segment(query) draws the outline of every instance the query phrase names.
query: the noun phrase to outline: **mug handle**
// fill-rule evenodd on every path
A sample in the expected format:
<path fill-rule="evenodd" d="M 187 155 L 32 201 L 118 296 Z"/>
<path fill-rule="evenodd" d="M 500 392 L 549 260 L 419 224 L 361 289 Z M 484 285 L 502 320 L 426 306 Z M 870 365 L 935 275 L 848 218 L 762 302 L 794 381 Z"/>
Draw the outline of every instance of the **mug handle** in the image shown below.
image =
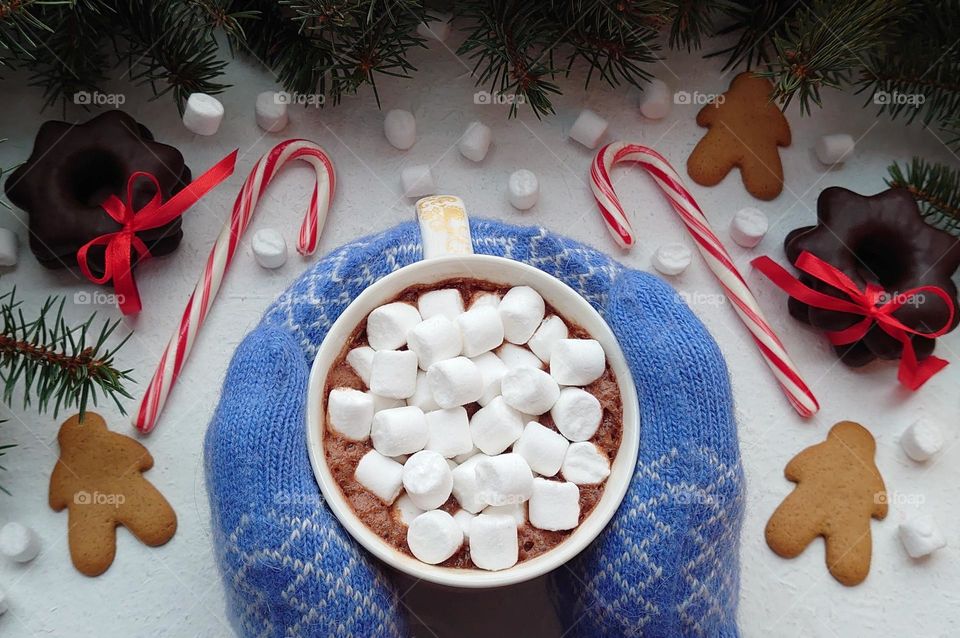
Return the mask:
<path fill-rule="evenodd" d="M 416 202 L 416 211 L 422 238 L 424 260 L 455 255 L 469 255 L 473 254 L 468 218 L 463 201 L 459 197 L 447 195 L 435 195 L 422 198 Z"/>

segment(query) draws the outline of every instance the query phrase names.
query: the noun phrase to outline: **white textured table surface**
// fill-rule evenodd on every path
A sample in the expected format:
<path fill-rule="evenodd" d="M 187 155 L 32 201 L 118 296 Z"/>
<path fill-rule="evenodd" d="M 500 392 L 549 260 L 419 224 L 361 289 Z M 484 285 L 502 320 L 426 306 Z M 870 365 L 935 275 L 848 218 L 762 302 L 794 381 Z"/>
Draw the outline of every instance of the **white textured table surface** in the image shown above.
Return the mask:
<path fill-rule="evenodd" d="M 822 412 L 806 423 L 789 407 L 705 265 L 696 255 L 691 269 L 671 283 L 690 296 L 692 308 L 720 344 L 731 372 L 748 493 L 741 552 L 742 589 L 739 615 L 743 636 L 954 636 L 960 634 L 960 536 L 956 512 L 960 502 L 960 453 L 956 430 L 960 400 L 960 331 L 941 340 L 937 351 L 955 362 L 914 395 L 896 386 L 896 365 L 875 365 L 856 373 L 838 364 L 824 338 L 788 317 L 785 295 L 753 272 L 747 275 L 761 303 L 821 401 Z M 336 163 L 340 187 L 318 250 L 321 255 L 344 242 L 412 218 L 412 203 L 400 195 L 399 172 L 407 164 L 431 163 L 441 191 L 462 196 L 472 214 L 546 226 L 612 253 L 616 252 L 592 200 L 586 180 L 592 152 L 565 138 L 580 108 L 589 107 L 610 121 L 610 139 L 626 139 L 654 146 L 680 169 L 703 132 L 694 122 L 698 105 L 678 105 L 664 121 L 646 121 L 638 114 L 636 89 L 613 90 L 598 83 L 584 94 L 581 75 L 562 82 L 567 94 L 556 101 L 557 115 L 541 123 L 528 113 L 511 122 L 504 106 L 475 104 L 468 66 L 437 46 L 412 54 L 420 72 L 415 81 L 380 79 L 382 106 L 411 109 L 418 119 L 418 142 L 408 153 L 392 149 L 382 135 L 382 115 L 368 90 L 333 109 L 295 108 L 289 128 L 280 135 L 264 135 L 253 123 L 253 104 L 257 92 L 275 88 L 271 75 L 240 60 L 229 64 L 226 119 L 215 138 L 198 138 L 185 130 L 169 100 L 147 102 L 148 95 L 119 82 L 114 87 L 127 93 L 124 109 L 151 128 L 158 140 L 179 147 L 196 175 L 236 147 L 240 149 L 237 173 L 184 216 L 185 239 L 174 255 L 142 265 L 136 273 L 146 311 L 125 324 L 136 332 L 118 362 L 133 369 L 141 385 L 148 379 L 244 177 L 257 158 L 283 136 L 302 136 L 321 143 Z M 0 441 L 19 445 L 3 461 L 2 483 L 14 496 L 0 496 L 0 524 L 14 519 L 35 527 L 43 539 L 43 554 L 25 567 L 0 561 L 0 583 L 11 608 L 0 620 L 2 636 L 229 636 L 221 582 L 213 559 L 202 463 L 202 441 L 231 353 L 265 308 L 308 264 L 295 253 L 279 271 L 265 272 L 251 259 L 248 235 L 243 252 L 235 262 L 156 432 L 144 441 L 156 460 L 148 475 L 179 512 L 179 531 L 166 547 L 148 550 L 120 529 L 116 561 L 106 574 L 90 580 L 71 568 L 66 543 L 66 513 L 53 513 L 46 504 L 49 474 L 57 458 L 57 422 L 17 408 L 0 430 Z M 742 268 L 758 253 L 783 261 L 782 241 L 788 230 L 814 222 L 816 197 L 824 187 L 840 185 L 868 195 L 883 190 L 886 165 L 919 153 L 932 160 L 958 163 L 931 132 L 878 118 L 861 107 L 862 97 L 827 92 L 828 107 L 808 118 L 789 112 L 794 144 L 781 152 L 788 182 L 775 202 L 758 202 L 745 193 L 736 171 L 715 188 L 690 187 Z M 858 588 L 844 588 L 827 574 L 820 540 L 794 561 L 779 560 L 765 545 L 762 532 L 768 516 L 792 487 L 782 476 L 785 463 L 802 448 L 822 440 L 833 423 L 844 418 L 863 422 L 878 439 L 877 461 L 894 499 L 887 521 L 873 523 L 874 551 L 871 576 Z M 649 270 L 652 253 L 663 241 L 691 242 L 653 183 L 634 168 L 616 170 L 617 187 L 641 235 L 638 247 L 618 257 L 630 265 Z M 45 270 L 28 254 L 23 212 L 1 210 L 0 224 L 15 229 L 22 243 L 21 263 L 1 278 L 3 290 L 15 285 L 26 308 L 35 308 L 49 293 L 106 292 L 68 272 Z M 8 76 L 0 136 L 0 165 L 10 168 L 28 155 L 39 123 L 61 115 L 56 108 L 40 113 L 40 94 Z M 252 227 L 279 227 L 292 247 L 312 183 L 311 169 L 299 165 L 283 174 L 268 192 Z M 951 546 L 925 561 L 909 560 L 896 536 L 897 525 L 917 504 L 937 517 Z M 676 55 L 654 71 L 676 90 L 722 93 L 731 78 L 721 75 L 719 61 Z M 910 462 L 897 443 L 900 434 L 920 413 L 941 422 L 948 437 L 945 452 L 926 466 Z M 771 218 L 771 231 L 756 250 L 745 251 L 729 242 L 726 228 L 735 211 L 747 205 L 761 207 Z M 522 215 L 508 206 L 505 188 L 508 173 L 525 166 L 539 175 L 543 195 L 535 208 Z M 847 131 L 859 140 L 855 156 L 840 169 L 825 171 L 811 150 L 821 134 Z M 476 118 L 492 127 L 495 144 L 479 166 L 461 157 L 454 145 L 465 126 Z M 101 409 L 113 428 L 130 434 L 126 418 L 108 406 Z M 67 303 L 70 317 L 83 318 L 92 308 Z M 95 306 L 103 316 L 118 317 L 115 307 Z M 87 119 L 80 109 L 70 109 L 69 119 Z M 445 637 L 446 622 L 433 627 Z"/>

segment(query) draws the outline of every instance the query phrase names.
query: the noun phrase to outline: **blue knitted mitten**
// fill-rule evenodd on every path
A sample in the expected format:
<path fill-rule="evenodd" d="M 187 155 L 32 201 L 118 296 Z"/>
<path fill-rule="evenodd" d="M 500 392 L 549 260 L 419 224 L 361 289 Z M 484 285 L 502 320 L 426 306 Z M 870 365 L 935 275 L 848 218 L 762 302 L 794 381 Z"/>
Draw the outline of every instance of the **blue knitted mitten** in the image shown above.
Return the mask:
<path fill-rule="evenodd" d="M 599 252 L 538 228 L 520 228 L 486 220 L 471 220 L 474 251 L 524 261 L 565 281 L 603 314 L 623 346 L 639 391 L 642 423 L 641 448 L 637 472 L 623 505 L 605 532 L 577 560 L 553 573 L 554 591 L 562 621 L 572 636 L 736 636 L 735 614 L 738 589 L 738 541 L 742 510 L 742 476 L 725 366 L 716 345 L 671 288 L 652 276 L 628 270 Z M 239 346 L 228 371 L 221 400 L 206 436 L 206 467 L 216 549 L 234 628 L 243 636 L 337 636 L 406 638 L 410 635 L 399 596 L 373 559 L 354 543 L 325 506 L 310 467 L 305 440 L 305 394 L 309 366 L 320 342 L 343 309 L 371 282 L 422 257 L 416 224 L 410 223 L 336 249 L 305 273 L 268 310 L 262 322 Z"/>

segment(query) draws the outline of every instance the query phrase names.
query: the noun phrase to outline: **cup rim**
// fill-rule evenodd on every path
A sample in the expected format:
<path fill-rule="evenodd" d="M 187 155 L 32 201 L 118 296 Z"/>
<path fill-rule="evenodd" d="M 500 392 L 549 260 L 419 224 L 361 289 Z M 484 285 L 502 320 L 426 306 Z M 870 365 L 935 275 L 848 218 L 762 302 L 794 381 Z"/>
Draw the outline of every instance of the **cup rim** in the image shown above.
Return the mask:
<path fill-rule="evenodd" d="M 358 543 L 386 564 L 413 577 L 442 585 L 464 588 L 489 588 L 521 583 L 552 571 L 572 559 L 597 538 L 617 511 L 630 485 L 638 457 L 641 427 L 637 392 L 622 349 L 606 321 L 582 296 L 556 277 L 527 264 L 498 256 L 470 254 L 437 257 L 412 263 L 386 275 L 363 290 L 340 314 L 317 349 L 308 381 L 306 426 L 308 451 L 313 472 L 324 498 L 339 522 Z M 503 278 L 485 275 L 483 270 L 514 271 L 523 282 L 502 282 L 506 285 L 530 285 L 548 300 L 567 320 L 576 322 L 601 343 L 617 380 L 623 408 L 622 437 L 601 497 L 591 512 L 569 537 L 543 554 L 500 571 L 490 571 L 474 568 L 454 568 L 426 564 L 402 552 L 366 526 L 350 505 L 328 467 L 323 449 L 323 437 L 326 431 L 323 392 L 329 368 L 361 320 L 374 308 L 391 300 L 405 288 L 460 277 L 476 278 L 498 282 Z M 458 272 L 433 277 L 424 275 L 440 273 L 451 269 Z M 567 311 L 560 311 L 556 297 L 560 295 Z M 570 316 L 569 307 L 575 308 L 576 317 Z"/>

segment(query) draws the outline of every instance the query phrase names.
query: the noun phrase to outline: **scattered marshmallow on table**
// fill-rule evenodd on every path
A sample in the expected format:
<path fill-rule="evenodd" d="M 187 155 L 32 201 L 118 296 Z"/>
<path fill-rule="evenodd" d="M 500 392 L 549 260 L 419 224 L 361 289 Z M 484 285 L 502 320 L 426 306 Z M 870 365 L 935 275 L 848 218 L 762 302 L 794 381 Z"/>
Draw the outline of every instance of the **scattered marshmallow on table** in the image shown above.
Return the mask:
<path fill-rule="evenodd" d="M 898 529 L 900 539 L 909 556 L 913 558 L 920 558 L 946 546 L 946 540 L 933 518 L 929 515 L 921 514 L 909 519 L 900 525 Z"/>
<path fill-rule="evenodd" d="M 671 242 L 659 246 L 654 255 L 652 262 L 655 269 L 663 275 L 674 276 L 681 274 L 690 266 L 692 259 L 691 249 L 682 243 L 676 242 Z"/>
<path fill-rule="evenodd" d="M 544 319 L 527 343 L 528 348 L 540 359 L 545 363 L 549 363 L 551 353 L 553 348 L 560 339 L 565 339 L 569 337 L 569 333 L 568 328 L 562 319 L 555 315 L 550 315 Z"/>
<path fill-rule="evenodd" d="M 528 286 L 517 286 L 512 288 L 502 297 L 498 308 L 504 329 L 504 336 L 505 340 L 515 344 L 526 344 L 539 326 L 544 317 L 545 309 L 545 303 L 542 297 L 534 290 Z"/>
<path fill-rule="evenodd" d="M 275 269 L 283 266 L 287 259 L 287 245 L 281 233 L 271 228 L 263 228 L 255 232 L 251 241 L 251 246 L 255 259 L 260 266 L 267 269 Z"/>
<path fill-rule="evenodd" d="M 417 304 L 421 317 L 425 321 L 439 314 L 453 321 L 464 311 L 464 302 L 458 289 L 439 289 L 426 292 L 419 296 Z"/>
<path fill-rule="evenodd" d="M 435 411 L 441 408 L 436 402 L 427 380 L 425 371 L 421 370 L 417 374 L 416 389 L 413 395 L 407 398 L 407 405 L 416 406 L 425 412 Z"/>
<path fill-rule="evenodd" d="M 0 266 L 5 266 L 7 267 L 16 265 L 18 258 L 18 243 L 17 236 L 12 230 L 5 228 L 0 228 Z"/>
<path fill-rule="evenodd" d="M 606 133 L 608 126 L 608 122 L 594 112 L 588 109 L 584 109 L 580 113 L 570 130 L 569 137 L 590 149 L 595 149 Z"/>
<path fill-rule="evenodd" d="M 599 484 L 609 476 L 610 472 L 609 461 L 603 452 L 598 449 L 592 442 L 576 442 L 569 445 L 561 469 L 561 473 L 564 479 L 572 483 L 580 485 L 588 485 Z"/>
<path fill-rule="evenodd" d="M 255 119 L 258 126 L 263 130 L 267 132 L 278 132 L 282 130 L 287 126 L 289 121 L 287 109 L 288 109 L 287 100 L 281 98 L 279 92 L 269 91 L 258 93 L 255 104 Z"/>
<path fill-rule="evenodd" d="M 412 113 L 408 111 L 399 109 L 392 109 L 385 114 L 384 121 L 384 133 L 389 143 L 396 148 L 400 150 L 407 150 L 413 146 L 416 140 L 416 121 Z"/>
<path fill-rule="evenodd" d="M 461 154 L 466 158 L 474 162 L 480 162 L 486 157 L 492 138 L 492 133 L 490 128 L 478 121 L 474 121 L 469 124 L 458 143 L 458 148 Z"/>
<path fill-rule="evenodd" d="M 497 396 L 488 405 L 475 412 L 470 421 L 470 431 L 474 445 L 485 454 L 490 455 L 500 454 L 519 438 L 523 430 L 523 418 L 519 412 L 507 404 L 502 396 Z"/>
<path fill-rule="evenodd" d="M 184 126 L 193 133 L 204 136 L 214 135 L 218 130 L 224 115 L 224 108 L 221 102 L 212 96 L 201 93 L 193 93 L 188 97 L 182 119 Z"/>
<path fill-rule="evenodd" d="M 409 398 L 415 393 L 417 384 L 418 361 L 417 356 L 414 352 L 407 350 L 403 351 L 385 350 L 374 353 L 371 371 L 369 389 L 375 394 L 388 398 L 401 399 Z"/>
<path fill-rule="evenodd" d="M 558 398 L 550 410 L 554 423 L 562 435 L 571 441 L 577 442 L 586 441 L 593 437 L 601 423 L 603 410 L 599 401 L 594 395 L 580 388 L 574 387 L 568 387 L 560 391 Z"/>
<path fill-rule="evenodd" d="M 672 94 L 668 85 L 660 79 L 654 78 L 644 87 L 640 102 L 640 110 L 643 116 L 652 119 L 661 119 L 667 116 L 671 110 L 672 102 Z"/>
<path fill-rule="evenodd" d="M 502 390 L 502 397 L 509 406 L 525 414 L 534 415 L 539 415 L 548 411 L 553 407 L 560 395 L 560 389 L 555 379 L 548 373 L 539 369 L 527 367 L 522 367 L 508 371 L 501 380 Z"/>
<path fill-rule="evenodd" d="M 0 553 L 13 561 L 21 563 L 29 562 L 36 558 L 40 551 L 40 539 L 32 528 L 15 521 L 5 524 L 0 530 Z"/>
<path fill-rule="evenodd" d="M 527 368 L 542 369 L 543 365 L 542 361 L 526 347 L 518 346 L 511 343 L 505 343 L 495 351 L 497 355 L 508 370 L 514 370 L 520 368 Z"/>
<path fill-rule="evenodd" d="M 474 357 L 500 346 L 504 339 L 504 328 L 497 308 L 487 305 L 472 307 L 457 317 L 457 322 L 460 327 L 463 345 L 463 355 L 467 357 Z"/>
<path fill-rule="evenodd" d="M 450 558 L 463 544 L 464 536 L 459 523 L 447 512 L 440 510 L 432 510 L 419 515 L 410 525 L 407 534 L 407 544 L 414 556 L 419 560 L 428 564 L 438 564 Z"/>
<path fill-rule="evenodd" d="M 907 455 L 916 462 L 923 462 L 931 458 L 943 447 L 944 441 L 942 432 L 936 424 L 926 419 L 918 419 L 904 431 L 900 438 L 901 445 Z"/>
<path fill-rule="evenodd" d="M 423 164 L 405 167 L 401 172 L 401 182 L 403 190 L 405 196 L 411 198 L 422 197 L 436 193 L 436 185 L 429 165 Z"/>
<path fill-rule="evenodd" d="M 415 505 L 410 497 L 406 494 L 402 494 L 396 500 L 393 505 L 394 511 L 399 518 L 401 522 L 408 526 L 421 514 L 425 511 Z"/>
<path fill-rule="evenodd" d="M 427 382 L 435 400 L 441 408 L 449 408 L 465 405 L 478 400 L 483 393 L 483 380 L 479 369 L 471 359 L 460 356 L 433 363 L 427 370 Z"/>
<path fill-rule="evenodd" d="M 557 341 L 551 353 L 550 372 L 556 382 L 562 385 L 585 386 L 597 380 L 603 375 L 606 365 L 605 354 L 599 342 L 593 339 L 562 339 Z"/>
<path fill-rule="evenodd" d="M 508 568 L 517 563 L 519 556 L 519 548 L 517 527 L 512 516 L 502 515 L 478 514 L 471 522 L 469 538 L 469 544 L 471 560 L 481 569 L 492 570 L 500 570 Z"/>
<path fill-rule="evenodd" d="M 852 136 L 844 133 L 837 134 L 825 135 L 819 139 L 814 148 L 816 156 L 820 162 L 826 165 L 831 165 L 843 162 L 851 155 L 855 147 L 855 142 Z"/>
<path fill-rule="evenodd" d="M 481 374 L 483 388 L 478 403 L 482 406 L 488 405 L 495 397 L 500 395 L 501 391 L 501 380 L 508 368 L 500 358 L 495 354 L 491 352 L 486 352 L 477 356 L 472 359 L 477 366 Z"/>
<path fill-rule="evenodd" d="M 513 446 L 513 451 L 523 457 L 534 472 L 543 476 L 554 476 L 559 472 L 569 446 L 569 441 L 559 433 L 535 421 L 530 421 L 525 427 L 520 437 Z"/>
<path fill-rule="evenodd" d="M 443 315 L 437 315 L 423 321 L 410 330 L 407 336 L 408 348 L 417 355 L 420 368 L 426 370 L 433 364 L 460 355 L 462 348 L 462 339 L 459 327 L 455 322 Z"/>
<path fill-rule="evenodd" d="M 502 505 L 490 505 L 484 508 L 481 513 L 489 515 L 506 515 L 512 517 L 515 521 L 518 527 L 524 524 L 527 518 L 525 502 L 520 502 L 516 503 L 509 503 Z"/>
<path fill-rule="evenodd" d="M 514 503 L 521 503 L 529 499 L 532 492 L 533 473 L 526 461 L 521 455 L 514 453 L 506 453 L 480 460 L 475 467 L 476 476 L 482 499 L 489 505 L 504 505 Z"/>
<path fill-rule="evenodd" d="M 354 476 L 358 483 L 388 505 L 392 504 L 399 494 L 402 487 L 402 479 L 403 465 L 383 455 L 374 449 L 367 452 L 360 460 L 355 470 Z"/>
<path fill-rule="evenodd" d="M 429 430 L 424 412 L 416 406 L 406 406 L 378 412 L 374 415 L 371 428 L 371 437 L 374 448 L 384 456 L 393 457 L 405 454 L 410 454 L 423 450 L 429 439 Z"/>
<path fill-rule="evenodd" d="M 412 455 L 403 466 L 402 479 L 403 487 L 415 505 L 425 510 L 431 510 L 439 507 L 444 504 L 451 495 L 453 484 L 452 471 L 445 458 L 440 454 L 431 450 L 422 450 Z"/>
<path fill-rule="evenodd" d="M 403 346 L 407 343 L 407 334 L 423 320 L 414 305 L 402 302 L 393 302 L 374 309 L 367 317 L 366 326 L 367 339 L 370 346 L 375 350 L 394 350 Z"/>
<path fill-rule="evenodd" d="M 465 540 L 469 540 L 469 531 L 472 521 L 477 515 L 464 509 L 459 509 L 453 516 L 454 519 L 460 526 Z"/>
<path fill-rule="evenodd" d="M 473 449 L 473 445 L 469 429 L 469 418 L 466 411 L 463 407 L 453 407 L 455 408 L 436 410 L 425 414 L 429 431 L 429 438 L 425 449 L 437 452 L 447 458 L 452 458 L 469 452 Z"/>
<path fill-rule="evenodd" d="M 730 234 L 735 243 L 746 248 L 752 248 L 759 244 L 765 235 L 769 227 L 767 216 L 757 208 L 749 207 L 737 211 L 732 220 L 730 227 Z"/>
<path fill-rule="evenodd" d="M 552 531 L 571 530 L 579 525 L 580 509 L 579 499 L 580 497 L 579 488 L 573 483 L 547 480 L 542 478 L 534 478 L 532 492 L 528 505 L 530 524 L 537 528 Z"/>
<path fill-rule="evenodd" d="M 476 454 L 463 462 L 451 471 L 453 481 L 452 492 L 453 496 L 464 510 L 475 514 L 484 509 L 488 504 L 483 499 L 476 473 L 476 467 L 479 462 L 490 457 L 483 454 Z"/>
<path fill-rule="evenodd" d="M 539 196 L 539 184 L 536 174 L 529 170 L 525 169 L 519 169 L 510 174 L 508 181 L 508 185 L 509 201 L 514 208 L 524 211 L 530 209 L 537 203 Z"/>
<path fill-rule="evenodd" d="M 369 387 L 370 381 L 370 377 L 375 351 L 368 346 L 362 346 L 351 349 L 346 356 L 346 361 L 362 381 Z"/>
<path fill-rule="evenodd" d="M 363 440 L 370 436 L 371 423 L 375 413 L 373 396 L 365 392 L 350 388 L 338 387 L 331 390 L 328 397 L 327 415 L 332 429 L 346 438 L 357 441 Z"/>

